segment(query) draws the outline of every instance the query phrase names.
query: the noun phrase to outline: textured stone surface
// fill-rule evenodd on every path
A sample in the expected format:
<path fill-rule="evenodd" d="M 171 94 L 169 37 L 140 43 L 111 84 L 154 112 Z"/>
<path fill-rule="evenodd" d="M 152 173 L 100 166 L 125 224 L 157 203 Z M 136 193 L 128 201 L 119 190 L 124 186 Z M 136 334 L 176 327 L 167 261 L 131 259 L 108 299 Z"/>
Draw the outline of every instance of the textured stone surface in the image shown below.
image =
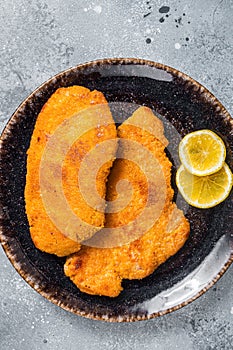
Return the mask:
<path fill-rule="evenodd" d="M 0 119 L 1 129 L 20 102 L 35 88 L 57 72 L 82 62 L 105 57 L 139 57 L 161 62 L 174 67 L 188 74 L 203 84 L 218 97 L 231 114 L 233 114 L 233 101 L 232 90 L 233 86 L 232 59 L 233 48 L 232 30 L 233 0 L 182 0 L 159 1 L 103 0 L 96 1 L 68 0 L 62 2 L 54 0 L 43 1 L 9 0 L 0 3 Z M 178 349 L 193 350 L 232 349 L 233 339 L 233 268 L 231 267 L 217 284 L 203 296 L 188 306 L 176 312 L 154 320 L 129 324 L 110 324 L 84 319 L 68 313 L 45 300 L 27 285 L 15 271 L 0 248 L 0 346 L 2 350 L 61 349 L 155 349 L 163 350 Z"/>

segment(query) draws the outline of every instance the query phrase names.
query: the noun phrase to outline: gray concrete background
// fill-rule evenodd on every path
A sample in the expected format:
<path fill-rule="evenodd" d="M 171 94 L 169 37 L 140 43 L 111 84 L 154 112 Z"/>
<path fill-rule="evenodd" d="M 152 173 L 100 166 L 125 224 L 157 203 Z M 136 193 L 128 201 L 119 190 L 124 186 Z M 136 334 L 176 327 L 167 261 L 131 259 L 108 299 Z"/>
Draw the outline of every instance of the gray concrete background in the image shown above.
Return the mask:
<path fill-rule="evenodd" d="M 172 0 L 168 1 L 98 0 L 89 1 L 77 0 L 60 1 L 56 0 L 0 0 L 0 122 L 2 128 L 20 102 L 35 88 L 54 74 L 76 64 L 99 58 L 110 57 L 140 57 L 170 65 L 188 74 L 203 84 L 218 97 L 232 115 L 233 113 L 233 69 L 232 65 L 233 55 L 233 0 Z M 0 350 L 62 349 L 66 350 L 81 349 L 88 350 L 109 349 L 149 349 L 168 350 L 173 349 L 190 350 L 233 349 L 233 267 L 231 267 L 217 284 L 203 296 L 188 306 L 176 312 L 158 319 L 130 324 L 111 324 L 85 319 L 68 313 L 44 299 L 26 284 L 16 272 L 0 248 Z M 158 10 L 164 5 L 171 7 L 167 17 Z"/>

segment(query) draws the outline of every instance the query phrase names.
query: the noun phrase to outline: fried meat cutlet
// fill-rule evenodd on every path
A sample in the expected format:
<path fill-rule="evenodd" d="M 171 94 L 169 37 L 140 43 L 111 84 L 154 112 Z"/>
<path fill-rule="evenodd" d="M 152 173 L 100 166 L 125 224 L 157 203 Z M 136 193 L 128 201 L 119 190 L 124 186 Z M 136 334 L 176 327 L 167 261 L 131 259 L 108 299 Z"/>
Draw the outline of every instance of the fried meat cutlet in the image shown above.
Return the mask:
<path fill-rule="evenodd" d="M 52 221 L 48 215 L 41 197 L 40 178 L 40 171 L 41 161 L 48 141 L 53 135 L 56 130 L 65 122 L 70 120 L 74 116 L 78 116 L 78 118 L 86 118 L 88 125 L 97 125 L 93 128 L 89 128 L 87 132 L 83 133 L 71 146 L 65 157 L 62 169 L 62 183 L 63 189 L 66 199 L 74 214 L 78 216 L 81 220 L 90 225 L 85 229 L 79 230 L 79 238 L 88 238 L 104 226 L 104 208 L 102 202 L 96 201 L 96 208 L 89 206 L 84 199 L 80 191 L 77 179 L 80 166 L 84 158 L 89 151 L 103 142 L 103 141 L 116 138 L 116 128 L 105 98 L 101 92 L 93 91 L 81 86 L 73 86 L 66 88 L 60 88 L 54 93 L 43 107 L 37 119 L 27 154 L 27 169 L 25 193 L 26 211 L 29 223 L 31 237 L 36 247 L 43 251 L 60 256 L 66 256 L 79 250 L 80 246 L 79 241 L 71 239 L 63 234 Z M 100 197 L 105 198 L 106 188 L 106 182 L 109 171 L 115 156 L 116 146 L 112 144 L 107 146 L 105 150 L 109 157 L 107 162 L 103 165 L 97 175 L 96 182 L 96 186 Z M 51 184 L 56 182 L 57 172 L 56 165 L 56 150 L 53 158 L 53 173 L 44 175 Z M 101 122 L 101 114 L 99 124 L 96 124 L 96 113 L 95 108 L 99 108 L 98 113 L 103 105 L 105 123 Z M 63 221 L 63 210 L 58 207 L 56 215 L 60 216 Z M 85 185 L 88 185 L 88 178 L 85 178 Z M 87 195 L 92 195 L 87 189 Z"/>
<path fill-rule="evenodd" d="M 161 166 L 166 185 L 166 195 L 164 205 L 159 217 L 150 229 L 137 239 L 122 246 L 107 248 L 98 248 L 91 246 L 82 246 L 81 250 L 67 258 L 64 268 L 65 273 L 81 291 L 90 294 L 117 297 L 122 290 L 122 279 L 141 279 L 151 274 L 156 268 L 179 250 L 184 244 L 188 237 L 190 228 L 189 223 L 182 213 L 172 201 L 173 197 L 173 190 L 171 186 L 171 163 L 165 153 L 165 147 L 168 143 L 163 134 L 163 124 L 158 118 L 154 116 L 151 110 L 145 107 L 141 107 L 125 122 L 118 129 L 118 137 L 138 142 L 149 150 L 158 161 Z M 132 156 L 130 147 L 123 151 L 123 159 L 115 159 L 107 184 L 107 200 L 114 201 L 118 195 L 116 188 L 118 181 L 126 178 L 131 182 L 133 189 L 132 198 L 126 208 L 117 213 L 106 213 L 105 227 L 121 227 L 124 232 L 124 225 L 135 219 L 143 209 L 147 200 L 148 192 L 148 184 L 146 179 L 139 171 L 138 167 L 133 165 L 128 159 Z M 155 176 L 154 181 L 156 195 L 156 186 L 160 185 L 160 179 Z M 95 240 L 96 236 L 101 238 L 101 230 L 89 241 Z M 141 159 L 142 163 L 147 160 Z"/>

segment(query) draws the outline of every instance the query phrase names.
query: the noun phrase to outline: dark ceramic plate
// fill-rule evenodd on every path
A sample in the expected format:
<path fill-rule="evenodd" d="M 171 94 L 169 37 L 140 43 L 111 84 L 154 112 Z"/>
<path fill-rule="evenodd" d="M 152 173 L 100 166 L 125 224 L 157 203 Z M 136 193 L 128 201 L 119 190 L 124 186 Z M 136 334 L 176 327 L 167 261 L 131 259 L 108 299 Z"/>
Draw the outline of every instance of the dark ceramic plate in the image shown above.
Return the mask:
<path fill-rule="evenodd" d="M 142 280 L 123 281 L 124 291 L 116 298 L 92 296 L 80 292 L 63 273 L 64 260 L 37 250 L 30 239 L 29 228 L 24 206 L 24 192 L 26 169 L 26 154 L 36 119 L 43 105 L 57 88 L 70 86 L 75 84 L 102 91 L 109 102 L 124 102 L 148 106 L 152 108 L 174 126 L 181 136 L 198 129 L 211 129 L 221 136 L 227 148 L 227 162 L 233 170 L 233 121 L 228 113 L 218 100 L 206 89 L 188 76 L 172 68 L 153 62 L 137 59 L 107 59 L 77 66 L 59 74 L 45 83 L 35 91 L 21 104 L 8 123 L 1 137 L 1 201 L 3 210 L 0 236 L 3 247 L 8 257 L 21 276 L 39 293 L 57 305 L 76 314 L 95 319 L 111 321 L 131 321 L 152 318 L 180 308 L 200 296 L 220 278 L 233 261 L 232 207 L 233 201 L 232 193 L 223 203 L 211 209 L 202 210 L 187 206 L 179 199 L 179 206 L 184 209 L 191 226 L 191 234 L 184 247 L 148 277 Z M 171 132 L 169 138 L 171 146 L 176 142 Z M 178 199 L 174 182 L 175 199 Z M 177 166 L 174 161 L 174 171 Z"/>

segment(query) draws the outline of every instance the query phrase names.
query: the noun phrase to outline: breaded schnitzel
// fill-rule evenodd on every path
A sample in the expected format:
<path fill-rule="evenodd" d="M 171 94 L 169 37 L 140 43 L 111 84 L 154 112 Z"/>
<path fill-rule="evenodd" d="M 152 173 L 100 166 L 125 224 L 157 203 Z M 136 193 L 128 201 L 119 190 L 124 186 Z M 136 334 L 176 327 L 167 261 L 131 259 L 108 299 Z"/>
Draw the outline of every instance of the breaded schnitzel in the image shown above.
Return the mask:
<path fill-rule="evenodd" d="M 164 131 L 162 122 L 146 107 L 141 107 L 125 122 L 118 129 L 118 138 L 136 141 L 149 150 L 158 161 L 161 167 L 166 186 L 166 195 L 164 205 L 159 217 L 151 228 L 140 237 L 132 242 L 114 248 L 99 248 L 88 246 L 82 246 L 81 250 L 67 258 L 64 268 L 65 273 L 81 291 L 91 294 L 113 297 L 118 296 L 122 289 L 122 279 L 141 279 L 152 273 L 156 268 L 179 250 L 188 238 L 190 228 L 188 221 L 172 201 L 173 195 L 173 190 L 171 186 L 171 163 L 167 157 L 164 150 L 168 142 L 163 135 Z M 146 177 L 141 174 L 137 166 L 133 165 L 131 161 L 131 150 L 129 146 L 123 152 L 124 159 L 115 159 L 107 184 L 107 200 L 114 201 L 118 196 L 116 186 L 119 180 L 127 179 L 131 182 L 133 189 L 132 198 L 126 208 L 117 213 L 106 213 L 105 227 L 121 227 L 124 232 L 124 225 L 135 219 L 139 215 L 148 199 L 148 185 Z M 160 186 L 161 179 L 155 177 L 154 181 L 156 197 L 156 186 Z M 143 155 L 141 161 L 142 163 L 147 161 Z M 100 230 L 93 238 L 100 235 Z"/>
<path fill-rule="evenodd" d="M 48 215 L 41 197 L 40 179 L 40 171 L 41 161 L 48 141 L 62 123 L 70 120 L 72 116 L 81 114 L 80 118 L 85 117 L 88 125 L 96 124 L 96 118 L 94 106 L 104 106 L 105 119 L 106 123 L 99 124 L 82 135 L 74 142 L 66 155 L 62 169 L 62 180 L 63 190 L 67 200 L 74 213 L 82 220 L 91 225 L 87 229 L 79 232 L 83 239 L 91 237 L 94 233 L 103 227 L 105 218 L 103 205 L 100 203 L 100 211 L 88 205 L 79 190 L 79 186 L 77 181 L 80 164 L 85 156 L 92 148 L 106 140 L 116 138 L 116 128 L 105 98 L 101 92 L 93 91 L 81 86 L 73 86 L 66 88 L 60 88 L 54 93 L 43 107 L 37 119 L 27 154 L 27 171 L 25 193 L 26 211 L 30 227 L 30 233 L 33 241 L 37 248 L 43 251 L 61 256 L 66 256 L 79 250 L 80 246 L 79 242 L 73 240 L 67 237 L 57 228 Z M 109 156 L 109 160 L 101 169 L 98 173 L 96 183 L 97 190 L 101 197 L 105 199 L 106 187 L 106 181 L 110 168 L 115 157 L 116 146 L 108 146 L 107 152 Z M 57 175 L 56 153 L 56 148 L 52 160 L 54 164 L 52 171 L 44 181 L 50 181 L 52 185 L 56 180 Z M 58 210 L 57 214 L 62 218 L 64 214 L 62 208 Z M 84 180 L 88 186 L 88 178 Z M 98 203 L 97 199 L 96 208 Z"/>

